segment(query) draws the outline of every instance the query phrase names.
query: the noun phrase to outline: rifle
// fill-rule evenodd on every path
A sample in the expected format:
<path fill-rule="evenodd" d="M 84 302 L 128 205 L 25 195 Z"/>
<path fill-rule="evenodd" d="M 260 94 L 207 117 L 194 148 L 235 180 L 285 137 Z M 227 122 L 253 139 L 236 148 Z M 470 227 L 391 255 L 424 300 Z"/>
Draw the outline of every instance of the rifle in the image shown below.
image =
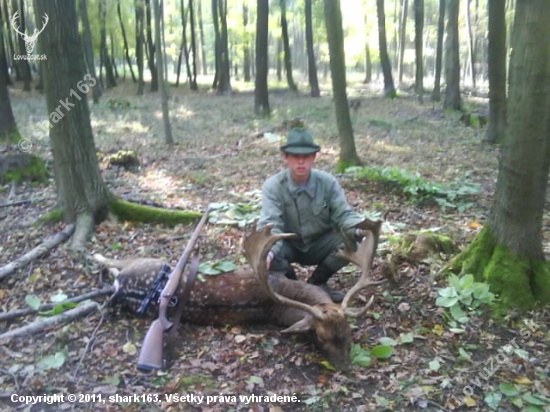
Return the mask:
<path fill-rule="evenodd" d="M 155 369 L 160 369 L 162 365 L 164 340 L 164 333 L 172 327 L 172 323 L 167 320 L 166 312 L 173 295 L 177 290 L 185 267 L 192 251 L 199 236 L 200 232 L 206 221 L 211 208 L 208 205 L 202 217 L 195 228 L 193 233 L 184 251 L 165 286 L 161 294 L 159 302 L 159 315 L 157 319 L 153 321 L 144 339 L 140 353 L 137 368 L 143 372 L 149 372 Z M 179 303 L 184 305 L 184 302 Z"/>

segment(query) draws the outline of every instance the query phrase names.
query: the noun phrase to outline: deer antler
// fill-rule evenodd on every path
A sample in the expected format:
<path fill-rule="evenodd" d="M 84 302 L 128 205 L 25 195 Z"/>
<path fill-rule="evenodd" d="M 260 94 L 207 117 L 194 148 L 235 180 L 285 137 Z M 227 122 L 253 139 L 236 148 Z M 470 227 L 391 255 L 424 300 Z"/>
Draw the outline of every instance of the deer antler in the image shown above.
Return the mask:
<path fill-rule="evenodd" d="M 345 249 L 338 252 L 338 256 L 344 258 L 357 265 L 361 270 L 361 276 L 357 282 L 346 294 L 342 302 L 342 308 L 347 316 L 356 317 L 361 316 L 373 303 L 374 295 L 363 308 L 358 309 L 348 308 L 348 304 L 355 296 L 358 292 L 368 287 L 377 285 L 385 282 L 387 280 L 377 281 L 370 281 L 369 277 L 374 257 L 377 247 L 379 234 L 382 222 L 381 221 L 375 222 L 367 219 L 355 227 L 368 230 L 356 250 L 354 252 L 348 242 L 345 242 Z"/>
<path fill-rule="evenodd" d="M 19 34 L 23 36 L 26 36 L 26 34 L 18 30 L 19 26 L 16 26 L 17 19 L 19 18 L 19 11 L 16 11 L 16 12 L 12 18 L 11 22 L 12 24 L 13 29 Z"/>
<path fill-rule="evenodd" d="M 256 222 L 254 222 L 252 229 L 252 233 L 247 236 L 244 241 L 244 253 L 259 283 L 267 294 L 274 300 L 282 304 L 305 311 L 318 320 L 323 320 L 324 316 L 320 310 L 315 307 L 283 296 L 274 291 L 269 283 L 266 262 L 267 254 L 274 243 L 281 239 L 294 237 L 297 235 L 288 233 L 272 234 L 271 231 L 273 225 L 269 224 L 260 231 L 256 231 Z"/>

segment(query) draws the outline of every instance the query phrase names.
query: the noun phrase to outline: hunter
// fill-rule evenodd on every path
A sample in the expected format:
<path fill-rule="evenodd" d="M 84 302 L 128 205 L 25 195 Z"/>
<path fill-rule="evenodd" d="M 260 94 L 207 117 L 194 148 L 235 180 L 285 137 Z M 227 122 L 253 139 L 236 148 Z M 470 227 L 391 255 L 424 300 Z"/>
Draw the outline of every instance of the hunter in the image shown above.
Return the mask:
<path fill-rule="evenodd" d="M 299 237 L 295 239 L 281 240 L 274 245 L 268 254 L 266 264 L 270 272 L 284 272 L 289 279 L 297 279 L 292 263 L 317 266 L 309 278 L 308 283 L 320 286 L 327 291 L 334 302 L 338 303 L 342 301 L 344 293 L 330 289 L 326 282 L 349 261 L 336 256 L 337 250 L 343 246 L 342 232 L 348 239 L 357 241 L 363 231 L 353 228 L 364 219 L 349 206 L 342 188 L 333 175 L 313 168 L 317 154 L 321 147 L 315 143 L 309 130 L 296 128 L 289 131 L 285 144 L 280 149 L 287 168 L 266 180 L 262 188 L 262 206 L 259 224 L 261 228 L 269 224 L 273 224 L 272 233 L 295 233 Z"/>

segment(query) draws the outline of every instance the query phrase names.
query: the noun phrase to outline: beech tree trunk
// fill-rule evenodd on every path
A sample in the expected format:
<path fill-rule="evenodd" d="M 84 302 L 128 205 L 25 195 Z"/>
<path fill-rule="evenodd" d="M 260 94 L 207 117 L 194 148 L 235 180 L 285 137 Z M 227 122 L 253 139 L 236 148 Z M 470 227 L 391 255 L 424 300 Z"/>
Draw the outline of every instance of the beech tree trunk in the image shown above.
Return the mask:
<path fill-rule="evenodd" d="M 436 57 L 435 70 L 434 87 L 432 93 L 432 101 L 437 102 L 441 101 L 441 74 L 442 68 L 443 46 L 443 41 L 445 26 L 445 18 L 446 0 L 440 0 L 439 5 L 439 10 L 438 29 L 437 36 Z"/>
<path fill-rule="evenodd" d="M 13 113 L 7 83 L 8 77 L 5 70 L 0 70 L 0 143 L 16 143 L 19 135 L 15 119 Z M 0 46 L 0 61 L 5 60 L 4 48 Z M 0 44 L 3 44 L 3 30 L 0 28 Z"/>
<path fill-rule="evenodd" d="M 268 1 L 264 0 L 257 0 L 257 13 L 256 36 L 256 49 L 255 53 L 256 63 L 255 88 L 255 102 L 254 100 L 255 113 L 264 116 L 269 116 L 270 112 L 267 76 L 268 78 L 268 29 L 269 7 Z"/>
<path fill-rule="evenodd" d="M 163 116 L 163 121 L 165 133 L 165 143 L 172 146 L 174 143 L 172 135 L 169 113 L 168 100 L 168 92 L 166 82 L 164 78 L 164 72 L 163 68 L 164 62 L 164 51 L 160 44 L 162 44 L 161 39 L 161 7 L 159 3 L 160 0 L 154 0 L 155 26 L 155 42 L 157 45 L 156 49 L 158 81 L 161 91 L 161 101 Z"/>
<path fill-rule="evenodd" d="M 117 11 L 123 39 L 124 52 L 130 72 L 134 83 L 137 81 L 134 73 L 129 53 L 128 40 L 127 42 L 126 32 L 124 26 L 123 21 L 120 4 L 120 0 L 119 0 L 117 4 Z"/>
<path fill-rule="evenodd" d="M 347 87 L 342 17 L 339 0 L 324 0 L 324 10 L 330 58 L 330 63 L 332 86 L 336 117 L 340 141 L 340 155 L 338 164 L 336 168 L 339 171 L 344 171 L 347 167 L 361 164 L 356 150 L 346 90 Z"/>
<path fill-rule="evenodd" d="M 467 250 L 454 260 L 464 273 L 472 273 L 479 280 L 487 282 L 500 297 L 499 304 L 504 307 L 518 307 L 529 310 L 537 302 L 550 303 L 550 270 L 544 259 L 542 243 L 542 225 L 550 162 L 550 95 L 546 90 L 550 80 L 550 37 L 547 32 L 550 19 L 550 10 L 546 0 L 517 1 L 511 45 L 509 92 L 507 115 L 507 123 L 494 200 L 488 223 Z"/>
<path fill-rule="evenodd" d="M 421 103 L 422 103 L 424 89 L 423 82 L 424 73 L 423 56 L 423 38 L 424 16 L 424 0 L 414 0 L 415 29 L 415 79 L 415 89 Z"/>
<path fill-rule="evenodd" d="M 384 80 L 384 93 L 385 97 L 394 98 L 396 97 L 396 91 L 393 80 L 391 65 L 387 49 L 385 21 L 384 0 L 377 0 L 378 34 L 379 32 L 379 47 L 381 64 Z"/>
<path fill-rule="evenodd" d="M 407 22 L 408 4 L 408 0 L 402 0 L 401 16 L 399 28 L 400 36 L 398 52 L 398 83 L 401 84 L 403 76 L 403 65 L 405 49 L 406 41 L 406 28 Z"/>
<path fill-rule="evenodd" d="M 146 45 L 148 52 L 148 64 L 151 76 L 151 92 L 157 92 L 159 87 L 158 82 L 158 76 L 157 67 L 155 63 L 155 52 L 156 46 L 153 41 L 152 29 L 152 25 L 151 10 L 150 0 L 145 0 L 145 12 L 146 34 Z"/>
<path fill-rule="evenodd" d="M 203 76 L 208 74 L 206 54 L 205 42 L 204 37 L 203 19 L 202 8 L 202 1 L 198 1 L 198 12 L 199 32 L 201 55 L 202 72 Z"/>
<path fill-rule="evenodd" d="M 230 64 L 228 44 L 227 12 L 227 0 L 218 0 L 218 7 L 221 30 L 220 33 L 220 66 L 219 81 L 217 91 L 217 95 L 232 95 L 232 90 L 230 78 Z"/>
<path fill-rule="evenodd" d="M 74 248 L 83 247 L 88 236 L 93 230 L 96 219 L 106 214 L 110 194 L 102 179 L 97 160 L 86 93 L 88 89 L 87 83 L 93 84 L 98 80 L 83 72 L 85 68 L 78 27 L 75 3 L 70 1 L 36 0 L 34 4 L 37 18 L 47 12 L 53 24 L 39 36 L 40 48 L 49 58 L 42 62 L 47 110 L 50 114 L 48 124 L 55 171 L 55 178 L 59 204 L 63 207 L 65 219 L 69 223 L 77 222 L 72 242 Z"/>
<path fill-rule="evenodd" d="M 287 82 L 289 89 L 293 91 L 297 91 L 297 87 L 293 79 L 292 64 L 292 59 L 288 31 L 288 25 L 286 15 L 286 0 L 280 0 L 281 14 L 281 21 L 282 37 L 284 52 L 284 60 Z"/>
<path fill-rule="evenodd" d="M 460 83 L 460 71 L 459 48 L 459 28 L 458 24 L 459 16 L 459 0 L 448 0 L 447 11 L 448 11 L 447 26 L 447 39 L 445 57 L 445 66 L 446 90 L 444 104 L 444 109 L 460 110 L 461 106 Z"/>
<path fill-rule="evenodd" d="M 137 95 L 143 95 L 144 83 L 144 60 L 143 56 L 144 50 L 144 37 L 143 33 L 144 29 L 144 7 L 143 0 L 134 0 L 135 12 L 135 20 L 136 54 L 136 62 L 138 70 L 138 88 Z"/>
<path fill-rule="evenodd" d="M 310 88 L 310 93 L 311 97 L 319 97 L 320 93 L 315 55 L 314 50 L 313 38 L 312 17 L 312 0 L 305 0 L 305 20 L 306 32 L 305 34 L 306 38 L 308 73 L 308 77 Z"/>
<path fill-rule="evenodd" d="M 24 83 L 23 90 L 26 91 L 31 91 L 31 86 L 32 80 L 30 66 L 28 60 L 19 60 L 19 64 L 21 72 L 22 79 Z M 14 15 L 17 11 L 19 13 L 18 26 L 19 26 L 18 30 L 23 33 L 25 33 L 26 28 L 25 17 L 24 0 L 19 0 L 19 6 L 17 6 L 17 0 L 14 0 L 13 7 Z M 17 35 L 19 50 L 19 55 L 27 55 L 25 44 L 22 35 Z M 41 25 L 43 19 L 39 19 Z M 40 25 L 37 27 L 41 27 Z"/>
<path fill-rule="evenodd" d="M 243 3 L 243 58 L 243 64 L 244 82 L 251 82 L 251 67 L 250 44 L 250 35 L 248 32 L 249 10 L 248 5 L 248 0 L 244 0 Z"/>
<path fill-rule="evenodd" d="M 94 61 L 92 40 L 92 36 L 89 23 L 87 8 L 87 0 L 80 0 L 79 5 L 82 27 L 83 28 L 82 33 L 83 46 L 85 54 L 87 69 L 93 78 L 97 78 L 96 70 Z M 101 97 L 102 93 L 100 82 L 95 82 L 95 84 L 92 88 L 92 95 L 94 104 L 99 103 L 99 98 Z"/>
<path fill-rule="evenodd" d="M 367 12 L 364 16 L 365 36 L 365 77 L 363 83 L 367 84 L 371 82 L 372 78 L 372 63 L 369 42 L 370 35 L 369 30 Z"/>
<path fill-rule="evenodd" d="M 191 52 L 193 57 L 191 66 L 192 68 L 191 72 L 190 85 L 190 89 L 195 91 L 198 90 L 197 79 L 197 51 L 195 31 L 195 15 L 194 11 L 193 0 L 189 0 L 188 6 L 189 10 L 190 21 L 191 45 Z"/>
<path fill-rule="evenodd" d="M 117 85 L 107 47 L 106 24 L 107 12 L 105 0 L 99 0 L 99 12 L 100 34 L 100 53 L 102 64 L 105 68 L 106 88 L 116 87 Z"/>
<path fill-rule="evenodd" d="M 474 89 L 476 88 L 476 82 L 475 61 L 474 44 L 472 32 L 470 8 L 471 0 L 466 1 L 465 15 L 466 29 L 469 57 L 469 66 L 471 77 L 472 84 Z"/>
<path fill-rule="evenodd" d="M 489 0 L 488 4 L 489 28 L 488 68 L 489 90 L 489 123 L 487 131 L 487 142 L 491 144 L 503 141 L 506 125 L 506 29 L 505 4 L 500 0 Z"/>

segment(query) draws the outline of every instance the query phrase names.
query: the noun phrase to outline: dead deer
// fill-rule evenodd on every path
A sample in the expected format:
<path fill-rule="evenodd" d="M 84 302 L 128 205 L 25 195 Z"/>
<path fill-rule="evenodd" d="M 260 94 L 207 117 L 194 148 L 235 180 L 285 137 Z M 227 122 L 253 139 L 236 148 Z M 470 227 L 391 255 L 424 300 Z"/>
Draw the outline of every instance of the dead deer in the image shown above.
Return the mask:
<path fill-rule="evenodd" d="M 282 333 L 312 331 L 316 343 L 332 365 L 341 370 L 347 370 L 350 364 L 349 355 L 352 343 L 352 333 L 345 316 L 355 317 L 363 315 L 373 302 L 373 296 L 363 308 L 355 309 L 347 306 L 361 290 L 380 284 L 386 281 L 371 281 L 369 277 L 378 240 L 380 222 L 369 222 L 372 228 L 361 241 L 354 252 L 349 244 L 338 254 L 361 268 L 360 279 L 346 294 L 341 305 L 333 303 L 328 294 L 320 287 L 300 281 L 287 279 L 282 273 L 268 273 L 266 266 L 266 257 L 272 245 L 279 240 L 295 236 L 287 233 L 272 234 L 270 225 L 259 231 L 254 230 L 244 239 L 244 253 L 251 267 L 241 267 L 232 272 L 206 277 L 205 282 L 196 282 L 185 308 L 183 320 L 191 323 L 221 325 L 248 322 L 266 322 L 288 327 Z M 117 275 L 116 288 L 125 301 L 144 295 L 149 289 L 155 275 L 164 263 L 159 259 L 130 259 L 118 261 L 94 255 L 95 260 L 109 267 Z"/>

